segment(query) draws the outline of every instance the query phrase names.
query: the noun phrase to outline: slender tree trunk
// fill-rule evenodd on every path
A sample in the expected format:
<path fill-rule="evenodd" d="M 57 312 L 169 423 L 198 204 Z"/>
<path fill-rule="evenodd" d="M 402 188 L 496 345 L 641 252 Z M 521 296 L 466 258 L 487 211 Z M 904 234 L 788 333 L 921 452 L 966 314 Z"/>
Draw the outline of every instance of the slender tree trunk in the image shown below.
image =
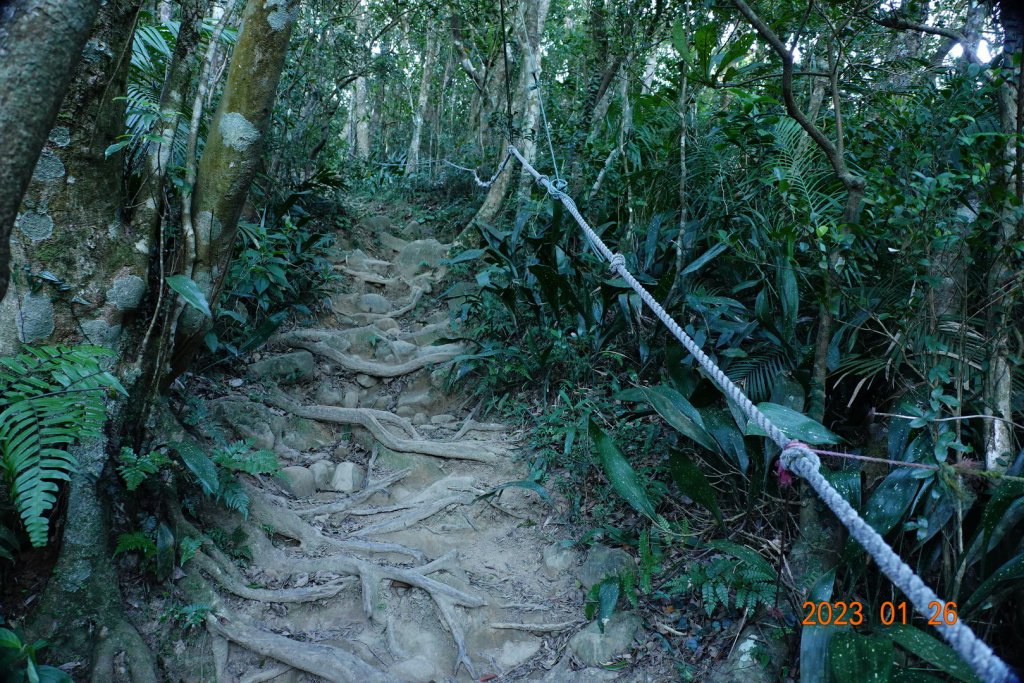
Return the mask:
<path fill-rule="evenodd" d="M 439 44 L 437 33 L 432 30 L 428 30 L 423 57 L 423 70 L 416 109 L 413 115 L 413 131 L 407 155 L 405 175 L 411 175 L 418 172 L 422 133 L 430 101 L 430 91 L 434 76 L 433 72 L 439 51 Z"/>
<path fill-rule="evenodd" d="M 526 10 L 520 14 L 518 36 L 523 58 L 523 64 L 521 84 L 525 98 L 525 106 L 521 137 L 519 141 L 520 149 L 525 159 L 532 164 L 536 163 L 538 140 L 546 140 L 547 131 L 542 129 L 541 111 L 543 92 L 546 85 L 542 77 L 540 46 L 550 5 L 550 0 L 532 0 L 526 3 Z M 518 188 L 518 201 L 520 205 L 529 197 L 533 178 L 524 168 L 520 168 Z"/>
<path fill-rule="evenodd" d="M 0 130 L 4 131 L 4 144 L 0 146 L 0 300 L 4 300 L 10 280 L 10 237 L 21 202 L 52 127 L 100 5 L 100 0 L 15 0 L 0 8 L 0 106 Z"/>
<path fill-rule="evenodd" d="M 356 79 L 353 100 L 353 123 L 355 139 L 355 150 L 357 158 L 364 160 L 368 159 L 370 155 L 370 125 L 367 98 L 367 80 L 365 76 L 361 76 Z M 356 28 L 357 36 L 361 37 L 366 34 L 367 28 L 366 4 L 360 0 L 359 6 L 357 10 Z"/>
<path fill-rule="evenodd" d="M 298 11 L 297 0 L 265 5 L 261 0 L 248 0 L 243 14 L 242 27 L 230 63 L 223 95 L 209 128 L 207 143 L 199 165 L 192 206 L 192 221 L 195 228 L 195 259 L 191 266 L 191 278 L 201 289 L 212 306 L 216 303 L 231 258 L 238 220 L 264 150 L 264 140 L 270 121 L 279 80 L 284 64 L 291 32 Z M 188 367 L 209 325 L 209 320 L 193 307 L 186 307 L 179 318 L 172 372 L 174 377 Z"/>
<path fill-rule="evenodd" d="M 1024 92 L 1020 87 L 1024 66 L 1020 65 L 1022 32 L 1020 10 L 1009 7 L 1009 3 L 1003 2 L 1001 21 L 1004 31 L 1004 65 L 1013 72 L 1003 83 L 1000 90 L 1000 116 L 1002 132 L 1010 137 L 1004 152 L 1002 175 L 1005 185 L 1015 196 L 1016 202 L 1005 201 L 994 242 L 991 247 L 992 260 L 988 280 L 988 295 L 990 302 L 987 329 L 991 347 L 985 381 L 986 413 L 998 419 L 985 420 L 985 463 L 988 470 L 1001 470 L 1006 468 L 1017 449 L 1012 428 L 1012 368 L 1010 336 L 1015 325 L 1013 313 L 1017 298 L 1014 282 L 1019 277 L 1013 266 L 1013 245 L 1020 233 L 1020 219 L 1017 215 L 1017 208 L 1024 197 L 1024 185 L 1019 148 L 1024 113 L 1021 100 Z"/>

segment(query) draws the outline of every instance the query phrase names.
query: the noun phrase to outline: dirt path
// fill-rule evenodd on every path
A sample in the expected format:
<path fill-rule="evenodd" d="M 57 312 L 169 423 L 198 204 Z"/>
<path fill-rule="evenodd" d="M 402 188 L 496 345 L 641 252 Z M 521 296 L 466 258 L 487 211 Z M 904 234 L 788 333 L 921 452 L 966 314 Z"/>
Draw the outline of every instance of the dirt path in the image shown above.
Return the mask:
<path fill-rule="evenodd" d="M 559 542 L 565 533 L 536 493 L 512 487 L 484 500 L 479 496 L 525 475 L 526 464 L 516 457 L 517 438 L 503 425 L 476 421 L 473 409 L 441 391 L 443 363 L 462 351 L 458 343 L 438 343 L 453 336 L 446 303 L 438 297 L 448 247 L 431 239 L 410 241 L 382 234 L 379 252 L 339 251 L 335 267 L 344 275 L 348 290 L 334 298 L 335 326 L 290 331 L 275 337 L 235 394 L 215 402 L 214 414 L 233 432 L 279 453 L 286 479 L 266 478 L 249 489 L 252 505 L 247 530 L 253 561 L 242 571 L 212 549 L 195 559 L 216 590 L 215 607 L 206 621 L 213 634 L 218 681 L 323 680 L 348 682 L 512 680 L 583 681 L 615 679 L 615 674 L 598 669 L 572 670 L 573 660 L 567 638 L 583 627 L 578 556 Z M 628 646 L 638 625 L 630 621 L 620 637 Z M 259 385 L 280 387 L 265 395 L 252 390 Z"/>

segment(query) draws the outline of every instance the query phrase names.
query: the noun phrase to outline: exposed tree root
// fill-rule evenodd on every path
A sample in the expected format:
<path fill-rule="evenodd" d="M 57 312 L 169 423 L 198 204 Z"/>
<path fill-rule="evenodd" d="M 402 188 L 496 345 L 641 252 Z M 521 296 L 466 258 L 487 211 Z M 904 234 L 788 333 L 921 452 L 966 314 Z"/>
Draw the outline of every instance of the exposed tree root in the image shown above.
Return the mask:
<path fill-rule="evenodd" d="M 363 282 L 386 286 L 390 286 L 398 284 L 402 281 L 395 277 L 386 277 L 375 273 L 353 269 L 340 264 L 335 264 L 334 268 Z"/>
<path fill-rule="evenodd" d="M 582 622 L 574 620 L 565 622 L 540 624 L 501 622 L 493 623 L 488 625 L 491 629 L 506 630 L 518 630 L 539 633 L 549 633 L 560 632 L 572 629 L 580 625 Z"/>
<path fill-rule="evenodd" d="M 477 497 L 473 494 L 462 494 L 444 498 L 428 503 L 418 505 L 411 512 L 393 519 L 363 527 L 353 532 L 352 536 L 364 536 L 374 534 L 391 533 L 406 529 L 436 514 L 453 505 L 462 505 L 470 503 Z"/>
<path fill-rule="evenodd" d="M 155 658 L 135 628 L 126 621 L 121 621 L 101 637 L 94 650 L 94 658 L 90 683 L 107 683 L 114 679 L 115 659 L 120 652 L 125 653 L 129 677 L 132 683 L 157 683 Z"/>
<path fill-rule="evenodd" d="M 377 493 L 384 491 L 393 484 L 399 481 L 409 474 L 410 470 L 406 469 L 379 480 L 369 482 L 364 489 L 341 500 L 295 511 L 301 516 L 310 516 L 348 512 L 355 515 L 355 512 L 349 512 L 351 508 L 365 501 Z"/>
<path fill-rule="evenodd" d="M 487 463 L 495 462 L 498 455 L 495 444 L 483 441 L 469 441 L 457 443 L 440 442 L 402 438 L 384 428 L 374 411 L 358 408 L 346 408 L 317 405 L 309 406 L 300 404 L 281 394 L 274 394 L 263 399 L 271 405 L 284 410 L 294 415 L 323 422 L 360 426 L 367 430 L 381 445 L 395 452 L 420 454 L 449 459 L 469 460 Z"/>
<path fill-rule="evenodd" d="M 230 615 L 226 610 L 220 608 L 206 616 L 206 624 L 209 631 L 256 653 L 276 660 L 293 667 L 338 683 L 397 683 L 395 678 L 371 666 L 355 655 L 337 647 L 322 644 L 299 641 L 258 629 L 248 624 L 239 615 Z"/>
<path fill-rule="evenodd" d="M 336 555 L 316 557 L 306 557 L 291 554 L 275 546 L 261 532 L 255 531 L 249 534 L 254 556 L 260 556 L 263 570 L 281 575 L 302 572 L 312 573 L 322 571 L 359 576 L 363 587 L 363 605 L 365 614 L 369 617 L 374 615 L 375 598 L 379 590 L 379 583 L 385 579 L 402 583 L 424 590 L 435 600 L 448 599 L 454 604 L 470 607 L 479 607 L 486 603 L 484 599 L 428 577 L 424 574 L 441 570 L 444 564 L 436 561 L 420 568 L 405 568 L 378 565 L 364 560 L 344 555 Z"/>
<path fill-rule="evenodd" d="M 360 539 L 336 539 L 326 535 L 305 521 L 296 513 L 286 508 L 271 503 L 263 496 L 261 491 L 250 485 L 245 485 L 251 499 L 251 515 L 263 523 L 269 525 L 278 533 L 298 541 L 302 550 L 315 551 L 327 547 L 332 547 L 340 550 L 403 554 L 422 562 L 423 556 L 420 551 L 398 544 L 371 542 Z"/>
<path fill-rule="evenodd" d="M 463 352 L 462 346 L 458 344 L 447 344 L 435 346 L 422 347 L 419 355 L 407 361 L 392 364 L 366 360 L 357 356 L 340 351 L 325 342 L 333 333 L 326 330 L 297 330 L 277 335 L 271 339 L 271 343 L 281 344 L 293 348 L 301 348 L 323 357 L 344 367 L 350 371 L 380 378 L 389 378 L 403 376 L 429 366 L 449 361 Z"/>
<path fill-rule="evenodd" d="M 240 679 L 238 683 L 263 683 L 283 675 L 295 668 L 285 664 L 279 664 L 260 671 L 250 674 Z"/>
<path fill-rule="evenodd" d="M 353 583 L 348 580 L 337 583 L 290 589 L 266 589 L 250 588 L 232 575 L 206 554 L 199 552 L 190 560 L 201 570 L 216 581 L 218 585 L 232 594 L 245 599 L 265 603 L 296 603 L 309 602 L 333 597 Z"/>

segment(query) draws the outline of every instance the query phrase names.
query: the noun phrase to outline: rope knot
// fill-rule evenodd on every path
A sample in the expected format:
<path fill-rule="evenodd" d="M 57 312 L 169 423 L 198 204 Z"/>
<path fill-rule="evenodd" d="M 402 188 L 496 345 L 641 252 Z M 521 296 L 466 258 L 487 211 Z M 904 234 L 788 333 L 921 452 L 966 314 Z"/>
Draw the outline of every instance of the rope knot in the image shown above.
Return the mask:
<path fill-rule="evenodd" d="M 783 449 L 779 460 L 780 464 L 785 470 L 793 472 L 805 478 L 810 472 L 817 473 L 820 467 L 820 458 L 804 443 L 795 439 L 789 441 Z"/>
<path fill-rule="evenodd" d="M 624 255 L 620 253 L 614 253 L 611 258 L 609 262 L 609 266 L 612 271 L 617 271 L 621 268 L 625 268 L 626 262 Z"/>

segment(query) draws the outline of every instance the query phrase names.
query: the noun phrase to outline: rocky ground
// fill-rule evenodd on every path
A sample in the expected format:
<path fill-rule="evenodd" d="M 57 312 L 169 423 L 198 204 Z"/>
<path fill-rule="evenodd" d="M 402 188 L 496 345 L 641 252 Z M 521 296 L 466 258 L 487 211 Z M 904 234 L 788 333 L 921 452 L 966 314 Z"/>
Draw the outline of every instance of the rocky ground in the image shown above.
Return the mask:
<path fill-rule="evenodd" d="M 227 433 L 276 452 L 283 467 L 282 477 L 249 478 L 250 516 L 241 528 L 253 560 L 241 568 L 210 543 L 188 564 L 178 589 L 211 608 L 204 617 L 216 670 L 200 672 L 184 641 L 162 646 L 162 655 L 178 678 L 240 682 L 324 680 L 363 683 L 378 681 L 647 681 L 676 679 L 642 672 L 601 668 L 607 663 L 629 664 L 643 620 L 633 612 L 620 612 L 601 630 L 582 619 L 585 589 L 633 561 L 624 551 L 598 547 L 583 555 L 572 547 L 560 514 L 530 490 L 500 485 L 524 478 L 527 469 L 518 449 L 518 435 L 503 425 L 477 419 L 475 407 L 443 391 L 445 363 L 463 351 L 450 322 L 449 309 L 460 303 L 440 296 L 449 246 L 421 235 L 414 223 L 400 236 L 380 232 L 377 247 L 338 251 L 335 266 L 347 283 L 333 301 L 335 315 L 322 328 L 289 330 L 275 337 L 243 376 L 228 381 L 229 393 L 209 402 L 209 413 Z"/>

